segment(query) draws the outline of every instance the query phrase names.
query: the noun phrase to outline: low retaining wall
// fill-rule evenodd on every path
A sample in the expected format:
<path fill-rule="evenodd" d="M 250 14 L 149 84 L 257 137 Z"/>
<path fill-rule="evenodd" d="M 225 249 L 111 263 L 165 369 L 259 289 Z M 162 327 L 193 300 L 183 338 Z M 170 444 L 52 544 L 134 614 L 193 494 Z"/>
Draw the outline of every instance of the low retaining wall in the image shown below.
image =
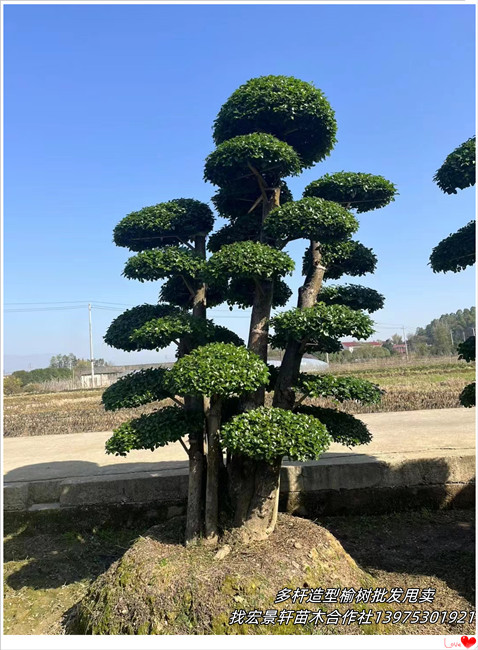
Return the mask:
<path fill-rule="evenodd" d="M 327 514 L 364 513 L 375 513 L 423 507 L 435 508 L 450 507 L 472 507 L 475 502 L 475 456 L 463 449 L 409 454 L 392 454 L 376 456 L 348 454 L 326 454 L 320 461 L 309 463 L 284 463 L 281 473 L 281 486 L 280 503 L 281 510 L 309 517 Z M 155 472 L 151 471 L 122 474 L 97 474 L 92 476 L 65 479 L 34 480 L 26 482 L 5 482 L 4 487 L 4 508 L 6 512 L 17 512 L 115 506 L 142 506 L 159 508 L 166 518 L 184 512 L 187 496 L 188 471 L 182 468 Z"/>

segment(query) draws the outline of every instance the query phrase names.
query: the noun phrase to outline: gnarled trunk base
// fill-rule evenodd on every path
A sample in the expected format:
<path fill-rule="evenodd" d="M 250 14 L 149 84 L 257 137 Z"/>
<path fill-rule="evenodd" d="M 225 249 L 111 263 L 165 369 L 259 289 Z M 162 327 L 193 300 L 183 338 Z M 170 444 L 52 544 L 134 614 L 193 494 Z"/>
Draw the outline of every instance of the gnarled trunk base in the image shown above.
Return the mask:
<path fill-rule="evenodd" d="M 273 464 L 263 461 L 256 461 L 243 457 L 233 457 L 230 468 L 230 477 L 233 491 L 232 498 L 234 509 L 234 519 L 233 524 L 243 541 L 247 543 L 266 539 L 274 530 L 277 519 L 278 508 L 281 459 L 277 459 Z"/>

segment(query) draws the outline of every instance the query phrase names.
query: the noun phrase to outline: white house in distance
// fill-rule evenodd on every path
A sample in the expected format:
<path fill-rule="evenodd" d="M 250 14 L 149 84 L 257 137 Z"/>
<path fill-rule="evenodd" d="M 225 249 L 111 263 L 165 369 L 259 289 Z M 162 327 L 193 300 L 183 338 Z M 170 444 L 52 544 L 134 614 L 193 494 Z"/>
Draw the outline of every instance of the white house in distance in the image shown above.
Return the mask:
<path fill-rule="evenodd" d="M 165 363 L 161 364 L 147 364 L 120 366 L 107 366 L 94 368 L 94 378 L 92 381 L 91 370 L 89 369 L 85 369 L 81 371 L 80 376 L 81 388 L 106 387 L 112 384 L 121 377 L 136 370 L 139 370 L 147 368 L 166 367 L 170 367 L 173 363 Z"/>

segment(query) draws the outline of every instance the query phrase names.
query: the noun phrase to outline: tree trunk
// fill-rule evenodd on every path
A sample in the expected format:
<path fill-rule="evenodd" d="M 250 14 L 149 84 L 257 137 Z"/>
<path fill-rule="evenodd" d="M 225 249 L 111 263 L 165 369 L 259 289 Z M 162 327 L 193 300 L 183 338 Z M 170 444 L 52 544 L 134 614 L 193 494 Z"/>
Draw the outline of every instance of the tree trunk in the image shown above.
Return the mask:
<path fill-rule="evenodd" d="M 306 349 L 306 341 L 290 340 L 286 348 L 274 390 L 273 406 L 291 410 L 295 401 L 295 394 L 292 388 L 298 379 L 302 357 Z M 310 241 L 312 264 L 303 286 L 299 289 L 298 308 L 303 309 L 311 307 L 315 304 L 322 285 L 325 269 L 321 263 L 321 254 L 318 242 Z"/>
<path fill-rule="evenodd" d="M 204 498 L 204 471 L 205 467 L 204 444 L 204 432 L 189 434 L 189 470 L 187 511 L 185 540 L 187 544 L 193 543 L 201 536 Z M 206 288 L 204 284 L 197 290 L 193 299 L 193 305 L 192 316 L 206 319 Z M 204 413 L 204 401 L 202 397 L 184 397 L 185 409 L 194 412 Z M 205 243 L 206 239 L 204 235 L 198 235 L 195 239 L 195 249 L 205 260 L 206 254 Z M 187 340 L 180 353 L 186 354 L 192 348 Z"/>
<path fill-rule="evenodd" d="M 206 412 L 207 418 L 207 430 L 208 438 L 207 461 L 206 501 L 205 506 L 205 537 L 207 542 L 212 544 L 217 542 L 218 536 L 218 515 L 219 509 L 218 505 L 219 501 L 218 493 L 219 487 L 219 477 L 221 461 L 221 450 L 219 442 L 219 431 L 221 420 L 221 399 L 217 396 L 211 396 L 209 404 Z"/>
<path fill-rule="evenodd" d="M 267 362 L 269 323 L 272 304 L 274 284 L 273 280 L 262 280 L 256 282 L 251 316 L 248 348 L 255 353 L 265 362 Z M 263 195 L 262 210 L 262 224 L 272 209 L 280 205 L 280 189 L 279 187 L 267 191 L 262 184 L 259 179 L 259 185 Z M 265 394 L 265 388 L 260 388 L 245 400 L 245 409 L 248 410 L 255 408 L 264 404 Z M 262 241 L 263 237 L 263 232 L 261 228 L 260 240 Z M 269 191 L 270 195 L 266 194 Z"/>
<path fill-rule="evenodd" d="M 280 467 L 271 473 L 270 466 L 263 462 L 256 461 L 241 455 L 233 455 L 228 467 L 230 495 L 234 510 L 234 527 L 241 527 L 245 540 L 264 539 L 273 531 L 277 515 L 278 499 L 278 487 Z M 256 281 L 251 318 L 248 348 L 257 354 L 263 361 L 267 363 L 269 324 L 274 284 L 272 280 Z M 280 188 L 266 189 L 260 175 L 256 173 L 263 200 L 262 224 L 272 209 L 280 205 Z M 265 388 L 260 388 L 245 399 L 243 403 L 243 410 L 252 410 L 263 405 L 265 400 Z M 263 232 L 261 228 L 260 241 L 263 242 Z"/>
<path fill-rule="evenodd" d="M 206 319 L 206 285 L 203 283 L 197 290 L 193 298 L 193 305 L 192 316 L 199 318 Z M 206 235 L 197 235 L 195 238 L 195 251 L 204 259 L 206 259 Z"/>
<path fill-rule="evenodd" d="M 250 478 L 252 492 L 240 494 L 235 520 L 235 525 L 241 528 L 240 534 L 244 542 L 258 541 L 266 539 L 273 531 L 276 525 L 278 509 L 280 480 L 281 458 L 272 463 L 264 461 L 253 461 L 253 474 Z"/>
<path fill-rule="evenodd" d="M 189 469 L 187 510 L 185 539 L 187 545 L 194 542 L 201 536 L 202 528 L 203 482 L 204 461 L 204 457 L 202 449 L 202 442 L 196 434 L 189 434 Z"/>

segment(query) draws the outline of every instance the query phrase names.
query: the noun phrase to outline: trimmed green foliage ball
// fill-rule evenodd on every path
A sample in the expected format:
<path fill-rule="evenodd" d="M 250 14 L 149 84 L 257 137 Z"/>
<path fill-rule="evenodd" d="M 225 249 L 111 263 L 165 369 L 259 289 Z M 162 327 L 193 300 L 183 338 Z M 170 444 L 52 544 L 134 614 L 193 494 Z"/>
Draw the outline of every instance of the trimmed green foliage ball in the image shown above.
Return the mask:
<path fill-rule="evenodd" d="M 323 287 L 320 292 L 318 298 L 319 301 L 329 305 L 336 304 L 341 304 L 357 310 L 364 310 L 372 313 L 380 309 L 384 306 L 385 299 L 383 295 L 373 289 L 359 285 L 348 284 L 344 285 Z"/>
<path fill-rule="evenodd" d="M 213 228 L 214 216 L 208 205 L 197 200 L 182 198 L 151 206 L 145 207 L 138 211 L 129 214 L 114 228 L 114 241 L 116 245 L 126 247 L 133 251 L 140 251 L 170 245 L 176 245 L 182 241 L 192 240 L 197 234 L 206 234 Z"/>
<path fill-rule="evenodd" d="M 206 158 L 205 166 L 204 179 L 219 187 L 236 186 L 239 180 L 252 181 L 255 177 L 251 166 L 257 170 L 271 186 L 276 186 L 281 178 L 300 174 L 301 168 L 300 158 L 291 146 L 266 133 L 254 133 L 249 135 L 240 135 L 224 142 Z"/>
<path fill-rule="evenodd" d="M 178 247 L 173 246 L 163 249 L 148 250 L 139 253 L 128 260 L 125 266 L 123 274 L 126 278 L 139 280 L 140 282 L 157 280 L 169 277 L 173 275 L 183 275 L 193 278 L 197 277 L 200 272 L 204 267 L 205 263 L 204 259 L 194 251 L 184 247 Z"/>
<path fill-rule="evenodd" d="M 248 215 L 260 195 L 260 191 L 255 178 L 246 183 L 239 182 L 235 185 L 228 184 L 226 187 L 220 187 L 211 199 L 218 213 L 221 217 L 233 220 L 243 216 Z M 284 180 L 279 181 L 280 193 L 279 201 L 281 205 L 293 200 L 292 194 Z M 261 217 L 262 213 L 262 204 L 260 201 L 250 214 Z"/>
<path fill-rule="evenodd" d="M 473 220 L 456 232 L 451 234 L 440 242 L 437 246 L 433 248 L 430 258 L 430 266 L 435 273 L 442 272 L 459 272 L 470 266 L 475 265 L 476 255 L 476 222 Z"/>
<path fill-rule="evenodd" d="M 211 235 L 208 239 L 207 249 L 213 253 L 218 251 L 222 246 L 232 244 L 239 241 L 258 241 L 260 236 L 262 225 L 262 219 L 260 215 L 252 214 L 237 218 L 235 222 L 226 225 Z"/>
<path fill-rule="evenodd" d="M 354 216 L 341 206 L 336 203 L 318 198 L 304 198 L 273 209 L 264 222 L 264 228 L 267 235 L 278 240 L 290 241 L 297 239 L 302 239 L 331 242 L 347 239 L 358 229 L 358 223 Z"/>
<path fill-rule="evenodd" d="M 393 201 L 397 191 L 393 183 L 381 176 L 364 173 L 342 172 L 327 174 L 317 180 L 310 183 L 304 190 L 304 197 L 317 197 L 342 204 L 351 209 L 355 209 L 358 214 L 381 208 Z"/>
<path fill-rule="evenodd" d="M 458 345 L 459 360 L 464 360 L 468 362 L 474 361 L 476 357 L 476 343 L 475 336 L 470 336 L 463 342 Z"/>
<path fill-rule="evenodd" d="M 347 413 L 341 412 L 334 409 L 312 406 L 301 406 L 297 408 L 298 412 L 314 417 L 325 426 L 333 441 L 337 443 L 352 447 L 363 444 L 367 444 L 371 441 L 372 436 L 366 425 L 362 421 Z"/>
<path fill-rule="evenodd" d="M 236 416 L 222 426 L 220 434 L 222 444 L 229 452 L 242 454 L 257 460 L 263 460 L 273 462 L 286 456 L 291 460 L 304 461 L 317 459 L 329 447 L 331 439 L 325 426 L 313 417 L 277 408 L 261 407 Z"/>
<path fill-rule="evenodd" d="M 251 79 L 234 91 L 222 107 L 214 123 L 214 139 L 217 145 L 238 135 L 256 132 L 264 132 L 272 134 L 295 149 L 301 157 L 303 167 L 309 167 L 326 157 L 332 150 L 336 142 L 335 136 L 337 128 L 334 112 L 321 90 L 308 83 L 292 77 L 270 75 Z"/>
<path fill-rule="evenodd" d="M 437 171 L 433 178 L 441 190 L 448 194 L 456 194 L 458 189 L 463 189 L 475 185 L 475 161 L 476 157 L 475 144 L 475 137 L 472 137 L 455 149 L 452 153 L 448 155 L 441 167 Z"/>
<path fill-rule="evenodd" d="M 192 309 L 194 297 L 183 279 L 179 276 L 173 276 L 162 283 L 159 295 L 159 301 L 169 303 L 185 309 Z M 226 301 L 227 281 L 220 284 L 209 285 L 207 288 L 207 307 L 213 307 Z M 188 283 L 195 293 L 202 283 L 200 279 L 189 278 Z"/>
<path fill-rule="evenodd" d="M 106 453 L 125 457 L 130 450 L 148 449 L 153 451 L 157 448 L 179 440 L 187 435 L 202 432 L 204 425 L 204 419 L 202 414 L 187 412 L 183 408 L 175 406 L 169 406 L 150 414 L 146 414 L 124 423 L 114 430 L 112 437 L 106 441 Z"/>
<path fill-rule="evenodd" d="M 155 401 L 159 401 L 171 396 L 169 392 L 165 387 L 164 382 L 165 375 L 168 371 L 163 368 L 146 368 L 129 374 L 122 377 L 113 384 L 105 389 L 102 395 L 102 402 L 106 411 L 113 411 L 124 408 L 134 408 Z"/>
<path fill-rule="evenodd" d="M 177 343 L 180 338 L 187 336 L 191 347 L 198 347 L 214 341 L 228 343 L 235 346 L 243 345 L 242 339 L 228 328 L 217 325 L 210 319 L 197 318 L 186 312 L 185 312 L 150 320 L 132 334 L 132 339 L 138 343 L 143 349 L 162 349 L 173 343 Z"/>
<path fill-rule="evenodd" d="M 180 313 L 176 307 L 169 305 L 156 305 L 144 304 L 127 310 L 112 321 L 104 337 L 104 341 L 110 346 L 119 349 L 127 351 L 137 351 L 143 349 L 153 349 L 155 348 L 144 348 L 135 340 L 131 338 L 134 332 L 152 319 L 165 317 Z"/>
<path fill-rule="evenodd" d="M 254 280 L 241 278 L 231 278 L 228 285 L 226 301 L 231 310 L 235 305 L 241 309 L 246 309 L 252 307 L 254 298 L 255 286 Z M 292 294 L 291 290 L 285 282 L 280 279 L 274 279 L 272 303 L 271 304 L 272 308 L 283 306 L 287 303 Z"/>
<path fill-rule="evenodd" d="M 321 263 L 327 269 L 324 275 L 324 280 L 334 279 L 338 279 L 344 275 L 359 276 L 374 272 L 377 264 L 377 258 L 372 249 L 366 247 L 358 241 L 351 240 L 343 242 L 335 242 L 331 244 L 320 244 L 320 249 L 322 253 L 322 258 Z M 311 257 L 310 248 L 307 248 L 303 258 L 303 274 L 307 276 L 311 267 Z"/>
<path fill-rule="evenodd" d="M 339 402 L 349 401 L 348 400 L 360 402 L 364 404 L 379 404 L 383 393 L 379 386 L 363 379 L 359 378 L 344 376 L 335 376 L 330 374 L 314 375 L 306 373 L 301 373 L 298 382 L 298 386 L 301 392 L 312 398 L 327 397 Z"/>
<path fill-rule="evenodd" d="M 360 311 L 351 309 L 343 305 L 327 305 L 318 301 L 313 307 L 302 309 L 296 308 L 280 313 L 271 319 L 271 324 L 274 329 L 274 335 L 269 338 L 274 348 L 284 349 L 289 340 L 301 341 L 306 340 L 317 345 L 326 345 L 328 339 L 337 340 L 345 336 L 350 336 L 361 339 L 366 339 L 374 332 L 373 323 L 369 316 Z"/>
<path fill-rule="evenodd" d="M 462 392 L 460 393 L 459 400 L 462 406 L 467 407 L 474 407 L 476 404 L 476 384 L 477 383 L 473 382 L 467 385 L 466 385 Z"/>
<path fill-rule="evenodd" d="M 220 250 L 213 254 L 207 262 L 205 270 L 205 276 L 208 282 L 214 283 L 230 278 L 246 278 L 260 280 L 271 280 L 292 273 L 294 266 L 293 260 L 285 253 L 265 244 L 249 241 L 244 241 L 223 246 Z"/>
<path fill-rule="evenodd" d="M 243 347 L 237 347 L 231 344 L 219 343 L 212 343 L 195 350 L 177 361 L 168 375 L 168 382 L 171 390 L 180 395 L 231 396 L 254 391 L 268 382 L 269 374 L 267 367 L 257 355 Z"/>

